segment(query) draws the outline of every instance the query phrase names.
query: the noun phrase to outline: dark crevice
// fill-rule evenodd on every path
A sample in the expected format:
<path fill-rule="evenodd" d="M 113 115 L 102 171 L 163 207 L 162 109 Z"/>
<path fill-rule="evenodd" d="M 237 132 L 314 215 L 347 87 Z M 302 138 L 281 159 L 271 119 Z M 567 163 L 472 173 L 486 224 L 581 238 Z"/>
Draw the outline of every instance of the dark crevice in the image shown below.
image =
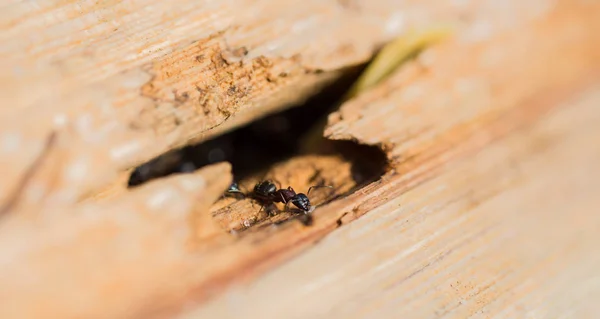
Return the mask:
<path fill-rule="evenodd" d="M 243 127 L 210 140 L 162 155 L 136 168 L 129 178 L 129 187 L 136 186 L 153 179 L 176 173 L 193 171 L 201 167 L 223 161 L 232 163 L 234 178 L 240 180 L 257 173 L 266 171 L 277 162 L 300 155 L 300 143 L 309 130 L 319 130 L 318 126 L 324 124 L 324 118 L 339 107 L 339 102 L 363 70 L 363 66 L 350 69 L 338 80 L 302 105 L 257 120 Z M 381 176 L 384 172 L 387 161 L 384 153 L 378 147 L 361 145 L 350 141 L 332 141 L 321 138 L 310 143 L 320 144 L 310 148 L 309 154 L 330 154 L 341 155 L 352 163 L 352 174 L 358 187 Z"/>

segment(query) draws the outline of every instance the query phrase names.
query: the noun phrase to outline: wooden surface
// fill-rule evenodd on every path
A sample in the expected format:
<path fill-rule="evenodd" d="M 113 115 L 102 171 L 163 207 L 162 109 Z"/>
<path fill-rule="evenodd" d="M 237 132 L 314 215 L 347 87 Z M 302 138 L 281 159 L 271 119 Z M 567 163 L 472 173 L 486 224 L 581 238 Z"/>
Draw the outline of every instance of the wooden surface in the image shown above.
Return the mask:
<path fill-rule="evenodd" d="M 527 127 L 489 145 L 480 151 L 443 165 L 439 173 L 399 196 L 388 201 L 358 220 L 337 230 L 303 254 L 247 286 L 238 286 L 196 310 L 188 312 L 183 318 L 237 318 L 241 316 L 252 318 L 464 318 L 596 318 L 600 292 L 600 196 L 599 144 L 600 128 L 600 87 L 598 83 L 584 91 L 578 92 L 559 104 L 556 109 Z"/>
<path fill-rule="evenodd" d="M 41 1 L 2 3 L 1 98 L 0 124 L 2 181 L 0 188 L 0 318 L 160 317 L 223 318 L 232 317 L 285 318 L 374 317 L 380 318 L 549 317 L 595 318 L 599 298 L 600 174 L 597 163 L 600 158 L 600 4 L 592 1 L 517 1 L 469 3 L 445 1 L 285 1 L 275 6 L 272 1 L 154 1 L 130 2 Z M 456 27 L 453 37 L 428 49 L 377 86 L 347 102 L 329 116 L 324 137 L 347 142 L 335 145 L 326 141 L 239 182 L 248 187 L 263 175 L 302 191 L 316 181 L 333 187 L 332 191 L 320 190 L 312 198 L 318 207 L 311 227 L 302 226 L 291 212 L 268 217 L 253 201 L 220 198 L 231 179 L 230 165 L 219 164 L 126 190 L 124 181 L 131 168 L 173 148 L 209 138 L 307 99 L 351 68 L 368 60 L 379 46 L 410 29 L 442 22 Z M 366 167 L 371 176 L 362 176 L 357 167 Z"/>

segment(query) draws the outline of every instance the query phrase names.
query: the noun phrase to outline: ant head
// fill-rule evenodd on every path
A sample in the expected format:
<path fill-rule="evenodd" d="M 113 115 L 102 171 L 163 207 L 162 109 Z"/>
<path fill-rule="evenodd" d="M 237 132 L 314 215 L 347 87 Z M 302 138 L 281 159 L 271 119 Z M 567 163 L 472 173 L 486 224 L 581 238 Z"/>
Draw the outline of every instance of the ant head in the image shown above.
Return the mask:
<path fill-rule="evenodd" d="M 309 199 L 305 194 L 301 193 L 295 196 L 291 201 L 291 203 L 295 205 L 297 207 L 302 210 L 306 213 L 311 213 L 314 209 L 311 204 Z"/>

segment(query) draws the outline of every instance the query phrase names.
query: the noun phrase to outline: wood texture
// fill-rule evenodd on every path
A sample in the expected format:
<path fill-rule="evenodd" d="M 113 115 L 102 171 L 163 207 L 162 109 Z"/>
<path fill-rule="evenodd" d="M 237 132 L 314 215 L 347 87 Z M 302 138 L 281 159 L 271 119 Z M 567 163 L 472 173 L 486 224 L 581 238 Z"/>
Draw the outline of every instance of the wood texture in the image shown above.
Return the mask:
<path fill-rule="evenodd" d="M 596 318 L 600 286 L 598 271 L 600 264 L 600 208 L 600 172 L 597 168 L 600 159 L 599 126 L 600 85 L 596 84 L 584 91 L 576 93 L 556 106 L 555 110 L 530 125 L 488 145 L 480 151 L 444 164 L 436 175 L 374 209 L 361 219 L 339 229 L 313 246 L 310 250 L 247 286 L 237 287 L 181 318 L 237 318 L 241 316 L 252 318 L 467 318 Z"/>
<path fill-rule="evenodd" d="M 201 170 L 194 174 L 175 176 L 157 183 L 150 183 L 123 196 L 101 204 L 86 204 L 67 209 L 50 207 L 35 211 L 35 216 L 14 214 L 4 217 L 0 233 L 1 297 L 0 316 L 4 318 L 83 317 L 95 316 L 118 317 L 130 312 L 133 305 L 145 303 L 147 298 L 157 298 L 169 293 L 177 294 L 181 288 L 181 283 L 174 279 L 173 275 L 183 278 L 194 270 L 202 261 L 189 255 L 190 238 L 196 238 L 195 228 L 189 225 L 198 223 L 204 227 L 217 227 L 205 212 L 228 185 L 229 180 L 222 178 L 229 173 L 229 165 L 222 164 Z"/>
<path fill-rule="evenodd" d="M 600 92 L 600 5 L 592 1 L 467 2 L 443 1 L 194 1 L 87 2 L 57 1 L 2 4 L 2 70 L 0 132 L 3 180 L 0 184 L 0 318 L 71 317 L 295 317 L 517 317 L 594 316 L 593 298 L 599 294 L 598 271 L 598 169 L 600 150 L 597 145 Z M 218 199 L 231 180 L 228 164 L 207 167 L 193 174 L 173 176 L 133 189 L 124 189 L 123 180 L 130 168 L 175 147 L 203 140 L 306 99 L 351 67 L 367 61 L 380 45 L 411 28 L 447 21 L 458 27 L 454 37 L 427 50 L 381 84 L 347 102 L 330 115 L 325 137 L 345 141 L 352 156 L 330 149 L 297 156 L 273 165 L 266 175 L 302 191 L 315 181 L 335 187 L 316 194 L 313 226 L 305 227 L 288 211 L 273 217 L 265 215 L 252 200 Z M 373 182 L 363 186 L 354 168 L 364 163 L 386 170 Z M 95 197 L 108 184 L 113 186 L 104 198 Z M 240 182 L 249 187 L 261 175 Z M 373 152 L 388 160 L 385 168 Z"/>
<path fill-rule="evenodd" d="M 338 76 L 338 71 L 367 61 L 378 46 L 401 32 L 403 26 L 395 25 L 395 16 L 401 13 L 409 28 L 426 23 L 441 14 L 451 18 L 450 11 L 431 12 L 432 16 L 423 17 L 421 2 L 361 1 L 348 6 L 337 1 L 288 1 L 275 4 L 271 1 L 197 1 L 181 0 L 169 2 L 147 0 L 131 2 L 38 1 L 27 3 L 5 3 L 1 11 L 3 52 L 0 61 L 3 72 L 1 82 L 3 107 L 0 112 L 7 148 L 2 157 L 2 167 L 8 166 L 0 192 L 0 200 L 4 201 L 43 148 L 47 136 L 56 130 L 67 136 L 73 153 L 63 152 L 64 162 L 89 162 L 80 165 L 91 167 L 72 192 L 79 198 L 111 182 L 117 173 L 142 163 L 174 147 L 209 138 L 270 112 L 298 103 Z M 85 157 L 104 157 L 102 166 Z"/>
<path fill-rule="evenodd" d="M 3 49 L 0 61 L 3 70 L 0 96 L 4 105 L 0 112 L 6 147 L 2 157 L 2 167 L 8 167 L 0 191 L 0 201 L 6 201 L 29 167 L 43 150 L 47 138 L 54 131 L 66 136 L 71 152 L 62 152 L 63 162 L 89 168 L 80 180 L 69 181 L 69 203 L 96 192 L 118 179 L 116 175 L 175 147 L 209 138 L 273 111 L 301 101 L 338 76 L 341 70 L 367 61 L 380 45 L 407 30 L 440 23 L 457 24 L 467 39 L 475 40 L 492 32 L 508 29 L 542 15 L 552 6 L 550 0 L 536 0 L 516 11 L 511 8 L 518 0 L 499 8 L 493 4 L 457 4 L 453 1 L 322 1 L 318 0 L 274 2 L 265 0 L 196 1 L 182 0 L 168 2 L 145 0 L 132 2 L 41 1 L 26 3 L 5 3 L 1 12 Z M 59 187 L 50 191 L 47 196 L 64 191 Z M 92 158 L 102 158 L 102 165 L 96 164 Z"/>

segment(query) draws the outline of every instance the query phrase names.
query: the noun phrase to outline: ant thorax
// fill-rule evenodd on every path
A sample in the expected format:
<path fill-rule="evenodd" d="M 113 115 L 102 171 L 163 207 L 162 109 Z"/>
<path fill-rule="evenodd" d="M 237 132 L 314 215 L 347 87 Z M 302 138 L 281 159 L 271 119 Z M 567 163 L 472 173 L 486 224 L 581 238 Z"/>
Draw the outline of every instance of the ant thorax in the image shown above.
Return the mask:
<path fill-rule="evenodd" d="M 280 202 L 285 204 L 288 202 L 293 200 L 297 195 L 293 188 L 291 187 L 286 188 L 288 189 L 282 189 L 278 190 L 276 195 L 274 199 L 276 202 Z"/>

